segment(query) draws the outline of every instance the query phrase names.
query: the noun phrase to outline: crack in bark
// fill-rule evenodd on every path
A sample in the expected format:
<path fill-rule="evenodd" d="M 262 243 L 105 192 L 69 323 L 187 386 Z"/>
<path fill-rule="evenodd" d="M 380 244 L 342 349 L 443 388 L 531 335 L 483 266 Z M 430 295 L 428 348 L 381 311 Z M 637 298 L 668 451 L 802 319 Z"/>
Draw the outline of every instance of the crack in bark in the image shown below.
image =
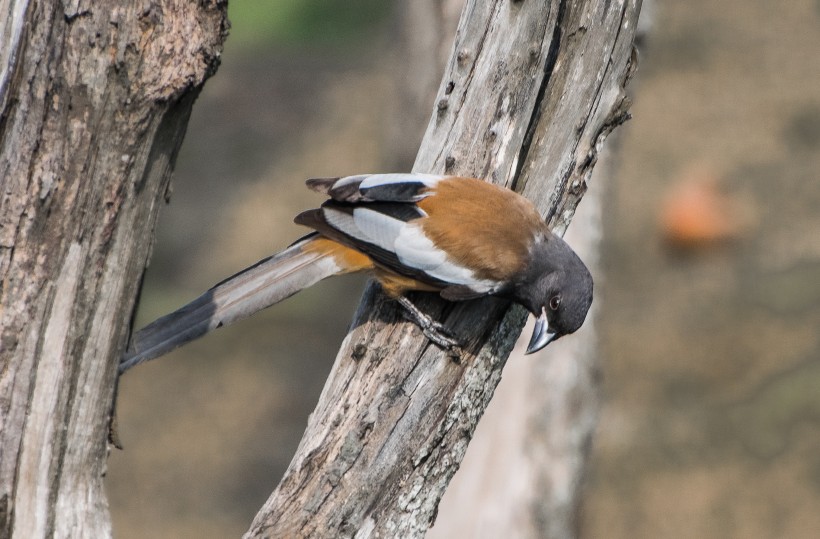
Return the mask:
<path fill-rule="evenodd" d="M 558 6 L 554 29 L 550 38 L 550 43 L 544 63 L 543 76 L 539 87 L 530 118 L 516 163 L 516 168 L 514 172 L 510 188 L 520 192 L 519 180 L 531 148 L 532 142 L 541 119 L 543 111 L 542 105 L 548 88 L 561 47 L 563 29 L 562 29 L 566 8 L 566 0 L 560 0 Z"/>

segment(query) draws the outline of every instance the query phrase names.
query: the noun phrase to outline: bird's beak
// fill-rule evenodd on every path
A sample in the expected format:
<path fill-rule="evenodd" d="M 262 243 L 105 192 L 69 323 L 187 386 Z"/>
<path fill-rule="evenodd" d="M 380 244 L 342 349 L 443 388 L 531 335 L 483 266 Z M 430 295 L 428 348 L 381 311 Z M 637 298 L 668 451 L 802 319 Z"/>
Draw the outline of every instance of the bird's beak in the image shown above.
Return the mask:
<path fill-rule="evenodd" d="M 557 332 L 551 331 L 549 325 L 546 314 L 546 311 L 543 307 L 541 315 L 536 318 L 535 327 L 526 351 L 525 354 L 530 354 L 541 350 L 557 337 Z"/>

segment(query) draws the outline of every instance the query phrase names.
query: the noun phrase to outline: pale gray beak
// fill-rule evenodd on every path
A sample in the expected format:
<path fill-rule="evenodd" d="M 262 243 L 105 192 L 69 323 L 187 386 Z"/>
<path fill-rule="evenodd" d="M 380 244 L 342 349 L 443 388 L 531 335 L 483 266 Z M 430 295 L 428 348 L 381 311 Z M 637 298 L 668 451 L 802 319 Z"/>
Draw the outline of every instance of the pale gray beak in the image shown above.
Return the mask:
<path fill-rule="evenodd" d="M 557 332 L 552 331 L 550 330 L 545 308 L 542 308 L 542 314 L 536 318 L 535 328 L 525 354 L 530 354 L 541 350 L 557 337 Z"/>

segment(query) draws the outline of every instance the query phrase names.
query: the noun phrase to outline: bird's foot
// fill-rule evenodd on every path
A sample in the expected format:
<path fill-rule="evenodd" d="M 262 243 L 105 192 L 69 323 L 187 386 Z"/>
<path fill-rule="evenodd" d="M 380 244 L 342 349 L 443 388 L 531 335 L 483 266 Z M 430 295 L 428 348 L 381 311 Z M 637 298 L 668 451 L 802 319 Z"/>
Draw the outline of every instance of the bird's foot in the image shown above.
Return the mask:
<path fill-rule="evenodd" d="M 404 308 L 403 315 L 409 320 L 415 323 L 422 331 L 425 336 L 432 342 L 448 352 L 451 357 L 460 358 L 461 354 L 461 343 L 457 340 L 449 329 L 439 322 L 434 320 L 415 306 L 410 300 L 403 296 L 397 298 L 398 303 Z"/>

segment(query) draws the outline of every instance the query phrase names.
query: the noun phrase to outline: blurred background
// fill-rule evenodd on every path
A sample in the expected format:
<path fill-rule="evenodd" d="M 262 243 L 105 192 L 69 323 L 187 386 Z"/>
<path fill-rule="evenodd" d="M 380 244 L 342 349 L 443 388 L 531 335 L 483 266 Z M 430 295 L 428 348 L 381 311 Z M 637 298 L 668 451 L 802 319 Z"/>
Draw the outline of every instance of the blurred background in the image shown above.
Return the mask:
<path fill-rule="evenodd" d="M 616 172 L 603 187 L 603 233 L 596 293 L 603 404 L 586 479 L 580 527 L 582 537 L 794 537 L 820 537 L 820 211 L 820 1 L 802 0 L 773 4 L 764 0 L 654 1 L 638 74 L 632 85 L 634 119 L 618 130 Z M 405 4 L 372 0 L 231 0 L 229 12 L 233 27 L 220 68 L 198 99 L 177 164 L 171 201 L 160 217 L 157 240 L 143 292 L 137 326 L 182 305 L 224 277 L 287 245 L 305 232 L 290 221 L 295 214 L 322 201 L 302 186 L 305 177 L 409 169 L 432 107 L 432 100 L 410 106 L 398 68 L 405 60 L 400 18 L 408 16 Z M 295 450 L 365 282 L 356 276 L 326 281 L 269 310 L 130 372 L 121 380 L 118 413 L 124 451 L 112 452 L 107 479 L 116 537 L 222 538 L 240 536 L 279 480 Z M 423 27 L 419 32 L 443 34 L 453 29 Z"/>

